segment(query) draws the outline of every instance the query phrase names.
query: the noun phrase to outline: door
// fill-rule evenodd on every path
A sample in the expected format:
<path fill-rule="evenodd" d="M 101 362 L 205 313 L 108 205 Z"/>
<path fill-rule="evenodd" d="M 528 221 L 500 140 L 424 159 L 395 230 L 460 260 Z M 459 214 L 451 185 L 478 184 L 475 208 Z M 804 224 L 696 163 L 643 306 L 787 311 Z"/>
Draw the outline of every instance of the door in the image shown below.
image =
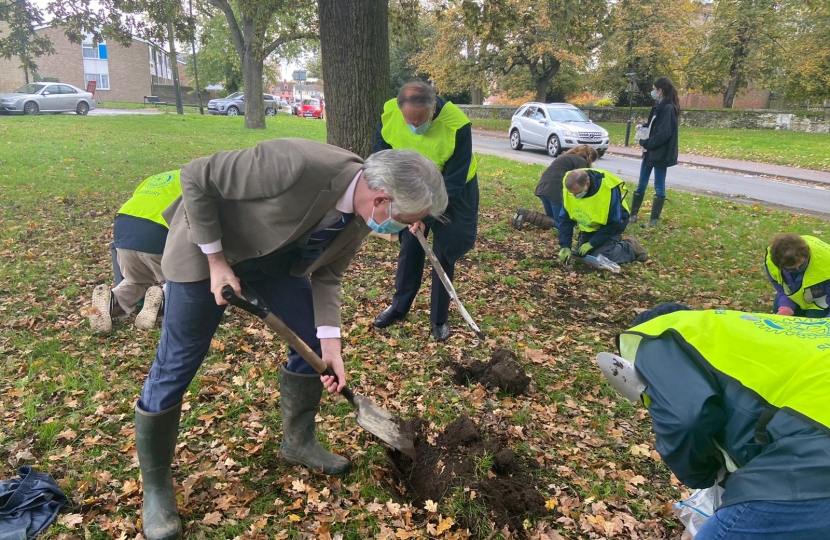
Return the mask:
<path fill-rule="evenodd" d="M 533 115 L 527 119 L 527 129 L 532 137 L 533 144 L 540 146 L 547 146 L 548 120 L 545 109 L 544 107 L 533 107 L 533 111 L 528 111 Z"/>
<path fill-rule="evenodd" d="M 50 85 L 45 87 L 39 100 L 39 107 L 41 111 L 58 111 L 63 110 L 62 105 L 64 97 L 61 95 L 59 85 Z"/>
<path fill-rule="evenodd" d="M 76 109 L 79 100 L 79 96 L 77 91 L 71 87 L 67 85 L 59 85 L 60 89 L 62 98 L 62 104 L 64 108 L 71 111 Z"/>

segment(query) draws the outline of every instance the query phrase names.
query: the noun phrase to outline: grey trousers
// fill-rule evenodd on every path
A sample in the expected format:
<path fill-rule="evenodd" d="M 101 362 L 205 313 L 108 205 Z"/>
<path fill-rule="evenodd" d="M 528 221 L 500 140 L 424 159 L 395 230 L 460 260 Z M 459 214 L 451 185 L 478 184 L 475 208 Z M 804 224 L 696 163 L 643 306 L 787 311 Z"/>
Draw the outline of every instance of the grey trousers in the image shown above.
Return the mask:
<path fill-rule="evenodd" d="M 165 280 L 161 268 L 162 254 L 153 254 L 124 249 L 116 248 L 118 265 L 123 276 L 123 280 L 119 283 L 112 290 L 118 304 L 129 315 L 133 313 L 136 304 L 143 299 L 148 288 L 157 284 L 163 284 Z"/>
<path fill-rule="evenodd" d="M 621 235 L 616 235 L 611 237 L 608 241 L 600 246 L 594 247 L 588 254 L 595 256 L 603 255 L 612 261 L 618 264 L 626 264 L 635 262 L 636 257 L 629 243 L 622 240 Z M 579 246 L 586 241 L 584 235 L 580 234 L 579 239 Z"/>

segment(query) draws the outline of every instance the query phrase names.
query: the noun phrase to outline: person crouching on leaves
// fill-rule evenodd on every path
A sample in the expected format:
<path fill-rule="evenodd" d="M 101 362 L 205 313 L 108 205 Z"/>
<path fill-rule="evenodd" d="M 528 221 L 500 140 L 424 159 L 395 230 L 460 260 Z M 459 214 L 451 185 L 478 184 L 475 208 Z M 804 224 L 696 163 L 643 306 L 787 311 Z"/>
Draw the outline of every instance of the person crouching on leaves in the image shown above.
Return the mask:
<path fill-rule="evenodd" d="M 780 315 L 811 317 L 827 317 L 830 310 L 828 303 L 828 293 L 830 293 L 830 246 L 817 238 L 809 235 L 800 236 L 793 233 L 780 233 L 774 237 L 765 257 L 765 264 L 767 275 L 776 292 L 773 308 L 774 312 Z"/>
<path fill-rule="evenodd" d="M 116 252 L 116 263 L 123 279 L 113 288 L 106 284 L 98 285 L 93 291 L 89 322 L 93 333 L 107 334 L 111 331 L 113 320 L 131 315 L 140 301 L 144 301 L 143 307 L 136 317 L 134 326 L 141 330 L 149 330 L 155 326 L 158 315 L 161 310 L 164 296 L 162 287 L 165 281 L 161 268 L 161 261 L 168 233 L 168 225 L 162 215 L 163 211 L 181 195 L 180 170 L 175 170 L 154 175 L 146 179 L 140 184 L 131 197 L 117 212 L 113 228 L 114 244 Z"/>
<path fill-rule="evenodd" d="M 574 227 L 578 224 L 580 229 L 577 245 L 579 256 L 591 255 L 596 256 L 603 255 L 617 264 L 647 261 L 648 254 L 635 238 L 629 238 L 623 241 L 621 236 L 629 221 L 629 211 L 625 200 L 626 190 L 623 181 L 608 171 L 597 169 L 579 169 L 566 174 L 562 193 L 563 205 L 560 215 L 559 238 L 560 249 L 559 258 L 563 263 L 567 263 L 571 256 Z"/>
<path fill-rule="evenodd" d="M 545 230 L 559 227 L 559 220 L 562 204 L 562 188 L 564 176 L 570 171 L 585 168 L 591 168 L 592 164 L 599 158 L 596 149 L 588 145 L 579 145 L 569 150 L 552 161 L 548 168 L 543 172 L 535 189 L 535 194 L 542 202 L 545 214 L 523 208 L 517 209 L 512 221 L 513 227 L 521 231 L 525 223 L 533 224 Z"/>
<path fill-rule="evenodd" d="M 697 533 L 694 540 L 818 540 L 830 537 L 830 392 L 830 323 L 822 321 L 806 325 L 785 316 L 721 310 L 693 311 L 681 304 L 662 304 L 635 317 L 635 326 L 618 336 L 619 357 L 602 352 L 597 359 L 600 368 L 616 390 L 629 399 L 647 406 L 656 440 L 655 448 L 662 460 L 682 483 L 692 489 L 705 489 L 718 484 L 724 488 L 721 504 Z"/>

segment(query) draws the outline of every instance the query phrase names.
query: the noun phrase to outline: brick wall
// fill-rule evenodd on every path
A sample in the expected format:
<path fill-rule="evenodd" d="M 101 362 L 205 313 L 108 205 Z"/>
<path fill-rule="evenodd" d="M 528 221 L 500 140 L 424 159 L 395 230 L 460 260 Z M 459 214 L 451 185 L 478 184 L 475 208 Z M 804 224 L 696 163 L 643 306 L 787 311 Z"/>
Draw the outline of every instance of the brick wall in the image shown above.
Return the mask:
<path fill-rule="evenodd" d="M 14 58 L 7 60 L 0 58 L 0 92 L 11 92 L 24 85 L 26 81 L 18 59 Z M 8 25 L 4 22 L 0 22 L 0 36 L 6 35 L 8 30 Z M 0 5 L 2 5 L 3 1 L 0 1 Z"/>
<path fill-rule="evenodd" d="M 144 95 L 151 95 L 151 89 L 149 59 L 149 45 L 141 41 L 133 40 L 131 47 L 124 47 L 114 42 L 108 42 L 110 90 L 106 91 L 96 92 L 96 98 L 105 101 L 129 102 L 142 103 Z"/>
<path fill-rule="evenodd" d="M 173 85 L 158 85 L 154 84 L 152 87 L 152 95 L 159 97 L 160 101 L 173 105 L 176 103 L 175 96 L 175 89 Z M 189 86 L 181 85 L 180 88 L 183 105 L 193 105 L 198 106 L 199 103 L 195 88 Z M 207 93 L 203 91 L 203 104 L 206 108 L 208 98 Z"/>
<path fill-rule="evenodd" d="M 749 89 L 739 92 L 734 101 L 733 108 L 738 109 L 765 109 L 769 107 L 770 93 L 769 89 L 758 89 L 750 87 Z M 709 95 L 698 93 L 688 93 L 679 96 L 680 104 L 681 108 L 718 108 L 722 107 L 723 101 L 723 94 Z"/>
<path fill-rule="evenodd" d="M 107 41 L 108 66 L 110 90 L 96 89 L 95 98 L 98 102 L 114 101 L 143 103 L 143 96 L 151 94 L 148 47 L 147 43 L 135 39 L 130 47 L 124 47 L 113 41 Z M 85 89 L 83 57 L 81 45 L 70 42 L 61 28 L 46 28 L 36 31 L 40 34 L 48 36 L 51 40 L 55 49 L 55 54 L 38 59 L 39 75 L 43 77 L 56 77 L 61 81 Z"/>
<path fill-rule="evenodd" d="M 61 82 L 70 84 L 82 89 L 86 87 L 84 79 L 83 56 L 80 44 L 71 43 L 60 28 L 46 28 L 36 31 L 39 35 L 47 37 L 51 40 L 56 54 L 41 57 L 36 62 L 38 66 L 38 72 L 41 77 L 55 77 Z"/>

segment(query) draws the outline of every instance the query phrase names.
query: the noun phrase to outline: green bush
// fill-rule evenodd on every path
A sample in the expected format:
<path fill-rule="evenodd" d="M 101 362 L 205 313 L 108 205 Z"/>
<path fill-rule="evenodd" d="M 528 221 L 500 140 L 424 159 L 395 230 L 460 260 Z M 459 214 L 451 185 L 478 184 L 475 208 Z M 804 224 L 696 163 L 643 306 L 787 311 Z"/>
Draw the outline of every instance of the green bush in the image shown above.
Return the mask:
<path fill-rule="evenodd" d="M 599 107 L 609 107 L 613 106 L 614 102 L 610 97 L 605 97 L 598 100 L 594 103 L 594 106 Z"/>

